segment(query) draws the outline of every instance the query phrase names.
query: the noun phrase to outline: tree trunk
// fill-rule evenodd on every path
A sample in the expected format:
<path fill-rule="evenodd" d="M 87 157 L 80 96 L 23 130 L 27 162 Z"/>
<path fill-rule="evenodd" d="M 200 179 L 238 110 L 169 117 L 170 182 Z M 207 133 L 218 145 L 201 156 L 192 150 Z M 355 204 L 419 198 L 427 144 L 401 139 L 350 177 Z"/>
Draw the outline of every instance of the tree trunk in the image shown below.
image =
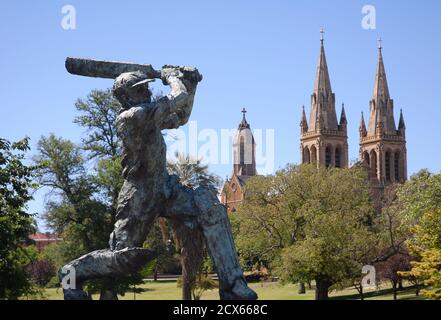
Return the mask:
<path fill-rule="evenodd" d="M 399 279 L 398 284 L 398 288 L 399 290 L 403 290 L 403 280 L 401 279 Z"/>
<path fill-rule="evenodd" d="M 308 281 L 307 283 L 309 291 L 310 290 L 312 290 L 312 285 L 311 281 Z"/>
<path fill-rule="evenodd" d="M 316 279 L 316 284 L 315 299 L 318 300 L 326 300 L 330 297 L 328 297 L 329 288 L 332 284 L 329 280 L 323 279 Z"/>
<path fill-rule="evenodd" d="M 154 269 L 153 280 L 155 282 L 157 282 L 158 278 L 158 271 L 156 265 Z"/>
<path fill-rule="evenodd" d="M 394 282 L 393 285 L 393 299 L 396 300 L 397 300 L 397 282 Z"/>
<path fill-rule="evenodd" d="M 182 280 L 182 299 L 185 300 L 192 300 L 192 290 L 190 282 L 188 281 L 188 277 L 183 275 Z"/>
<path fill-rule="evenodd" d="M 116 292 L 112 291 L 113 290 L 108 290 L 102 289 L 100 292 L 100 300 L 118 300 L 118 296 L 117 296 Z"/>
<path fill-rule="evenodd" d="M 305 294 L 306 292 L 305 284 L 304 282 L 300 282 L 298 286 L 298 294 Z"/>
<path fill-rule="evenodd" d="M 361 285 L 357 286 L 357 290 L 358 290 L 360 296 L 360 300 L 364 301 L 362 300 L 364 300 L 364 295 L 363 286 L 360 284 Z"/>

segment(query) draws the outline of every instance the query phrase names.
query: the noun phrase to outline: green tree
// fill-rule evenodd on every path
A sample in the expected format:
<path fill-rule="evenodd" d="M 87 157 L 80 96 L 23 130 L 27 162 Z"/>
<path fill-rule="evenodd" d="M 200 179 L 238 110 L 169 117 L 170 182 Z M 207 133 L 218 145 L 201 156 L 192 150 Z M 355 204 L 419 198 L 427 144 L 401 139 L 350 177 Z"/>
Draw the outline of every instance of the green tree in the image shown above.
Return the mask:
<path fill-rule="evenodd" d="M 46 212 L 44 217 L 49 227 L 62 236 L 65 241 L 77 243 L 77 247 L 67 259 L 75 258 L 79 252 L 84 253 L 105 247 L 111 230 L 109 211 L 107 206 L 95 197 L 97 188 L 91 176 L 87 175 L 86 164 L 80 148 L 70 141 L 56 137 L 52 134 L 48 137 L 42 137 L 37 146 L 38 154 L 34 158 L 35 163 L 41 168 L 38 173 L 40 185 L 50 188 L 52 193 L 52 199 L 46 203 Z"/>
<path fill-rule="evenodd" d="M 236 229 L 236 237 L 240 255 L 250 263 L 260 262 L 267 264 L 280 275 L 283 281 L 296 282 L 316 281 L 316 299 L 327 299 L 329 288 L 360 275 L 362 266 L 374 257 L 373 249 L 379 240 L 373 227 L 375 216 L 366 177 L 366 172 L 357 166 L 350 169 L 325 169 L 308 166 L 290 166 L 273 176 L 253 178 L 246 186 L 247 197 L 243 205 L 236 214 L 239 225 Z"/>
<path fill-rule="evenodd" d="M 412 268 L 410 272 L 404 272 L 403 276 L 412 276 L 424 282 L 427 287 L 427 289 L 420 291 L 430 299 L 441 300 L 441 207 L 439 209 L 427 212 L 423 215 L 418 224 L 412 227 L 413 236 L 408 242 L 409 250 L 421 259 L 418 261 L 411 262 Z"/>
<path fill-rule="evenodd" d="M 410 254 L 416 258 L 411 263 L 412 268 L 410 272 L 398 272 L 399 276 L 405 277 L 418 285 L 422 283 L 428 287 L 421 292 L 431 299 L 441 299 L 441 230 L 440 226 L 441 218 L 441 174 L 432 174 L 426 170 L 422 170 L 413 176 L 403 185 L 397 190 L 397 198 L 394 204 L 401 218 L 401 232 L 408 234 L 405 243 Z"/>
<path fill-rule="evenodd" d="M 31 214 L 26 212 L 26 204 L 32 199 L 31 190 L 37 186 L 32 182 L 34 167 L 27 166 L 23 163 L 25 154 L 29 149 L 29 141 L 27 138 L 15 143 L 11 143 L 5 139 L 0 139 L 0 299 L 16 299 L 23 295 L 31 294 L 35 292 L 30 273 L 26 270 L 26 266 L 36 258 L 32 253 L 30 248 L 24 246 L 29 243 L 29 235 L 35 232 L 35 222 Z"/>

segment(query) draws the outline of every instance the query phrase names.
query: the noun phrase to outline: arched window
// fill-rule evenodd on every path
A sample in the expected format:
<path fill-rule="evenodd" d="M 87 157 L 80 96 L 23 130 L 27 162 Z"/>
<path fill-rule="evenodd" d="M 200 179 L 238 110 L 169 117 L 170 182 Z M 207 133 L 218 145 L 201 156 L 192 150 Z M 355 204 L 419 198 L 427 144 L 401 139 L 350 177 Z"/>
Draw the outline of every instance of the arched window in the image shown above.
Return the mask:
<path fill-rule="evenodd" d="M 391 154 L 388 150 L 385 154 L 385 171 L 386 181 L 391 181 Z"/>
<path fill-rule="evenodd" d="M 377 155 L 375 151 L 371 151 L 370 158 L 371 177 L 373 179 L 377 179 Z"/>
<path fill-rule="evenodd" d="M 338 146 L 335 150 L 335 166 L 336 168 L 340 168 L 342 167 L 341 162 L 341 148 L 339 147 Z"/>
<path fill-rule="evenodd" d="M 370 159 L 369 154 L 366 150 L 363 154 L 363 159 L 364 163 L 368 166 L 370 166 Z"/>
<path fill-rule="evenodd" d="M 398 150 L 394 155 L 394 171 L 395 181 L 398 182 L 400 181 L 400 165 L 399 167 L 400 159 L 400 154 Z"/>
<path fill-rule="evenodd" d="M 330 167 L 332 163 L 330 162 L 332 161 L 331 158 L 331 147 L 329 146 L 327 146 L 325 150 L 325 163 L 326 167 Z"/>
<path fill-rule="evenodd" d="M 310 159 L 311 163 L 315 164 L 316 162 L 317 164 L 317 150 L 315 146 L 313 145 L 310 149 Z"/>
<path fill-rule="evenodd" d="M 240 147 L 239 145 L 240 153 L 239 151 L 240 156 L 239 163 L 242 165 L 246 164 L 245 163 L 245 140 L 243 136 L 241 136 L 240 139 Z"/>
<path fill-rule="evenodd" d="M 303 163 L 305 164 L 309 164 L 310 162 L 310 151 L 308 147 L 304 147 L 303 152 Z"/>

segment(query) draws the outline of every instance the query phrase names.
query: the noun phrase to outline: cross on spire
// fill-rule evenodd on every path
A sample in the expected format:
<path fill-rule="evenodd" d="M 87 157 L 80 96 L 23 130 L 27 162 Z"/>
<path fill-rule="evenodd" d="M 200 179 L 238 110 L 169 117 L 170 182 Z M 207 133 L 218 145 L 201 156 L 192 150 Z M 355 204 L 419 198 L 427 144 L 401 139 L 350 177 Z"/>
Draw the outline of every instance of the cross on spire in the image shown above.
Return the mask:
<path fill-rule="evenodd" d="M 320 32 L 321 36 L 320 34 L 320 40 L 322 45 L 323 45 L 324 39 L 324 31 L 323 27 L 321 27 Z"/>
<path fill-rule="evenodd" d="M 247 112 L 245 108 L 243 108 L 241 112 L 243 113 L 243 118 L 245 121 L 245 116 Z"/>
<path fill-rule="evenodd" d="M 380 38 L 382 37 L 378 38 L 378 49 L 381 50 L 382 48 L 382 38 Z"/>

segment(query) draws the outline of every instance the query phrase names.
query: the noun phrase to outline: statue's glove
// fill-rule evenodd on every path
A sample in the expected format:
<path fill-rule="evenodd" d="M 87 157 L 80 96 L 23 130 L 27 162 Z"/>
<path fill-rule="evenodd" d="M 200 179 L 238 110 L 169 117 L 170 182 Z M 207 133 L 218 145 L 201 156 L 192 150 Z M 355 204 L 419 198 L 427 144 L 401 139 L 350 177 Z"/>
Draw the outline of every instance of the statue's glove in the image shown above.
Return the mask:
<path fill-rule="evenodd" d="M 169 79 L 173 77 L 181 79 L 184 83 L 189 82 L 195 85 L 202 80 L 202 76 L 197 69 L 192 67 L 182 66 L 164 65 L 161 71 L 161 78 L 164 85 L 169 84 Z"/>

